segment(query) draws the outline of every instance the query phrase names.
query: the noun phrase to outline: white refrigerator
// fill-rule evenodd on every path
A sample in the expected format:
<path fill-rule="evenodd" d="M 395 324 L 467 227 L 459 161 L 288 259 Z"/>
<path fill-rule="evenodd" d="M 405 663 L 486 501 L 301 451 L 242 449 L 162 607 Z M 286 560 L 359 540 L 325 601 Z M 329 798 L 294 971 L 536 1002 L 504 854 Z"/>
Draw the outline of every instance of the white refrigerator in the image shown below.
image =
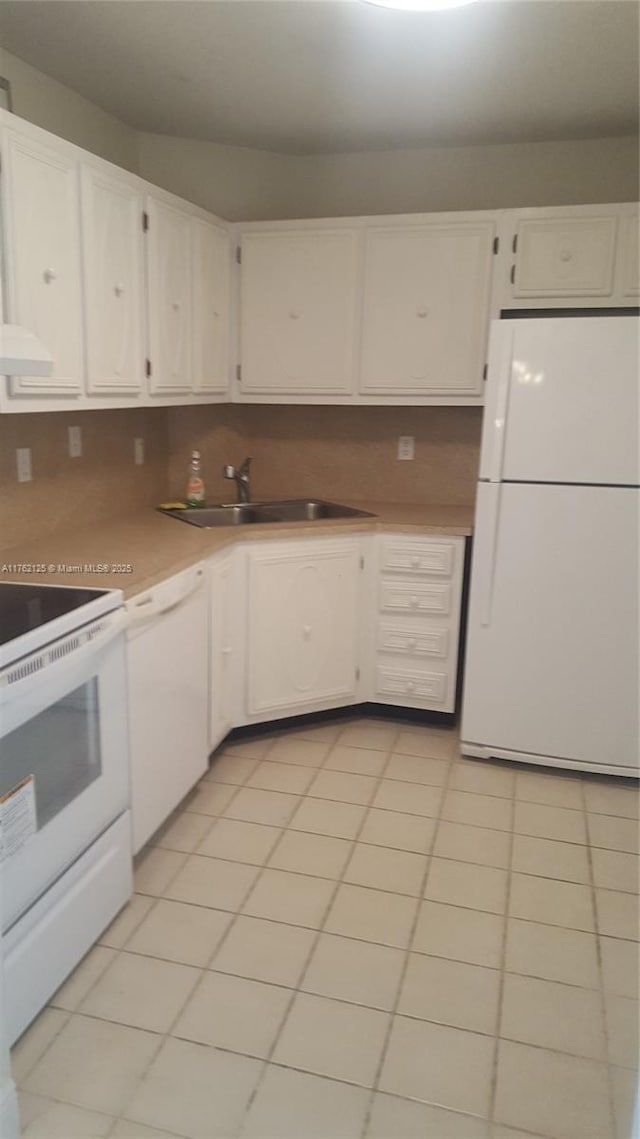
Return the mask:
<path fill-rule="evenodd" d="M 502 319 L 492 325 L 472 564 L 461 733 L 463 754 L 620 775 L 639 776 L 639 538 L 640 534 L 639 371 L 640 320 L 637 315 Z"/>

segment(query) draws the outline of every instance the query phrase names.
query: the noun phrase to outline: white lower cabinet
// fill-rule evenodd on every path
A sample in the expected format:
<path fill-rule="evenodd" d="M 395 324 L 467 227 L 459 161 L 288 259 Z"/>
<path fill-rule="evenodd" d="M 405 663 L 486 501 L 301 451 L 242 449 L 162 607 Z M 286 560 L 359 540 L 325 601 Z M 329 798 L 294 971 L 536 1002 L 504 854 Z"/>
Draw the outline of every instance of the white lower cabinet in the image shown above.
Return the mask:
<path fill-rule="evenodd" d="M 321 710 L 367 702 L 451 713 L 455 710 L 465 539 L 457 536 L 415 538 L 398 535 L 354 535 L 240 543 L 128 600 L 130 623 L 127 637 L 134 852 L 139 851 L 205 771 L 208 756 L 233 728 Z M 422 605 L 405 607 L 404 596 L 422 598 Z"/>
<path fill-rule="evenodd" d="M 377 642 L 372 699 L 377 702 L 450 713 L 455 710 L 465 545 L 465 539 L 457 536 L 418 539 L 399 536 L 383 535 L 378 538 Z"/>
<path fill-rule="evenodd" d="M 247 551 L 248 584 L 246 645 L 247 649 L 246 674 L 247 718 L 266 720 L 305 711 L 354 703 L 359 699 L 360 653 L 362 614 L 363 540 L 354 536 L 345 538 L 295 540 L 261 544 Z"/>
<path fill-rule="evenodd" d="M 235 594 L 237 579 L 235 569 L 240 552 L 230 551 L 222 553 L 209 562 L 210 617 L 209 626 L 210 637 L 209 734 L 209 746 L 212 751 L 234 726 L 238 715 L 235 705 L 235 696 L 240 678 L 238 671 L 241 666 L 241 655 L 238 651 L 239 641 L 237 624 L 238 610 Z"/>

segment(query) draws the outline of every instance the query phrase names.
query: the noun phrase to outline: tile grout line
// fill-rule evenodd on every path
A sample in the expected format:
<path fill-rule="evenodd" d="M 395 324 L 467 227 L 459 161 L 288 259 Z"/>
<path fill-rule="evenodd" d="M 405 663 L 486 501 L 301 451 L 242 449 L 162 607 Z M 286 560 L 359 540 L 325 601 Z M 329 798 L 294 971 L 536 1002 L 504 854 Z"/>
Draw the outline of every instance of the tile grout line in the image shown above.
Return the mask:
<path fill-rule="evenodd" d="M 616 1135 L 617 1127 L 613 1082 L 610 1058 L 609 1035 L 604 979 L 604 973 L 601 946 L 594 867 L 590 840 L 591 836 L 591 831 L 589 827 L 586 796 L 583 783 L 582 788 L 586 832 L 588 840 L 587 855 L 590 878 L 590 889 L 596 947 L 597 963 L 599 979 L 600 1003 L 604 1050 L 604 1061 L 606 1065 L 606 1073 L 610 1131 L 612 1138 Z"/>
<path fill-rule="evenodd" d="M 392 754 L 405 754 L 403 753 L 395 753 L 392 746 L 386 753 L 387 757 L 382 771 L 378 777 L 375 777 L 375 785 L 372 791 L 370 801 L 366 804 L 356 804 L 359 806 L 366 806 L 365 812 L 357 831 L 353 839 L 349 840 L 351 845 L 351 851 L 345 862 L 341 876 L 336 881 L 336 887 L 329 902 L 320 928 L 316 931 L 316 935 L 304 965 L 299 975 L 297 988 L 293 990 L 294 995 L 278 1031 L 272 1047 L 272 1052 L 288 1018 L 291 1005 L 295 996 L 300 990 L 300 984 L 308 968 L 312 956 L 315 951 L 319 938 L 324 931 L 324 927 L 330 909 L 334 901 L 337 890 L 342 883 L 346 872 L 352 858 L 354 850 L 359 840 L 360 835 L 372 808 L 372 803 L 378 788 L 384 777 L 389 764 Z M 114 951 L 114 960 L 125 951 L 143 957 L 152 957 L 155 955 L 147 954 L 135 954 L 135 951 L 126 950 L 126 947 L 133 937 L 138 928 L 155 909 L 159 901 L 162 900 L 162 895 L 144 895 L 140 892 L 142 896 L 152 897 L 153 901 L 146 913 L 139 919 L 129 933 L 123 944 L 117 947 L 109 946 L 97 941 L 96 945 L 100 945 L 104 948 L 110 949 Z M 202 967 L 196 967 L 199 971 L 201 975 L 195 982 L 193 987 L 186 999 L 182 1007 L 176 1016 L 169 1029 L 166 1034 L 159 1034 L 161 1043 L 171 1034 L 171 1029 L 175 1024 L 178 1017 L 181 1016 L 187 1003 L 191 1000 L 198 987 L 202 982 L 206 973 L 210 968 L 213 960 L 219 951 L 231 928 L 234 924 L 234 920 L 229 924 L 229 928 L 225 933 L 217 945 L 208 961 L 208 964 Z M 442 813 L 444 801 L 444 797 L 456 765 L 455 761 L 451 760 L 448 764 L 447 778 L 444 786 L 441 787 L 441 796 L 440 807 L 437 818 L 433 837 L 429 854 L 425 856 L 427 859 L 427 867 L 423 879 L 422 894 L 424 893 L 424 888 L 431 864 L 431 859 L 436 839 L 437 832 L 441 822 L 446 821 L 442 817 Z M 107 1018 L 89 1017 L 85 1014 L 78 1012 L 78 1007 L 72 1010 L 62 1009 L 67 1015 L 63 1023 L 54 1035 L 42 1054 L 28 1070 L 25 1079 L 36 1065 L 40 1063 L 57 1037 L 69 1021 L 72 1016 L 77 1015 L 83 1016 L 83 1018 L 91 1019 L 95 1019 L 117 1024 L 121 1022 L 108 1021 Z M 282 831 L 275 841 L 262 867 L 257 868 L 261 871 L 257 876 L 255 881 L 249 889 L 240 904 L 240 909 L 242 909 L 261 876 L 261 872 L 267 868 L 267 860 L 272 857 L 279 844 L 283 841 L 285 833 L 289 833 L 290 829 L 290 823 L 279 829 Z M 206 837 L 215 829 L 216 824 L 224 816 L 220 815 L 216 816 L 211 816 L 212 821 L 211 826 L 207 832 L 198 842 L 198 846 L 192 851 L 180 851 L 175 853 L 184 853 L 185 857 L 176 871 L 169 879 L 164 888 L 164 891 L 169 887 L 181 870 L 189 856 L 198 852 L 198 847 L 204 842 Z M 591 880 L 590 884 L 592 899 L 592 906 L 596 923 L 595 934 L 597 943 L 598 959 L 601 978 L 602 978 L 602 967 L 600 949 L 599 933 L 598 929 L 595 905 L 595 882 L 591 854 L 591 845 L 588 838 L 586 845 L 589 847 L 589 864 L 591 872 Z M 411 933 L 409 945 L 405 952 L 405 970 L 402 975 L 398 988 L 396 1004 L 398 1003 L 404 977 L 404 973 L 406 970 L 406 963 L 411 952 L 411 942 L 415 933 L 416 921 L 422 899 L 422 895 L 417 897 L 417 905 L 416 918 Z M 319 768 L 313 768 L 314 774 L 309 785 L 311 786 L 320 770 L 325 770 L 332 751 L 335 746 L 355 747 L 358 745 L 339 745 L 340 735 L 338 739 L 334 741 L 329 748 L 329 751 L 322 764 Z M 236 786 L 236 789 L 229 800 L 226 806 L 229 806 L 239 791 L 246 783 L 256 769 L 255 766 L 245 777 L 244 781 L 240 784 Z M 282 736 L 274 736 L 267 753 L 260 759 L 255 761 L 257 766 L 264 761 L 277 742 L 281 738 L 287 738 Z M 86 998 L 98 983 L 105 970 L 94 980 L 94 981 L 82 998 L 79 1004 L 82 1004 Z M 345 1083 L 349 1086 L 363 1086 L 361 1085 L 355 1085 L 350 1081 L 342 1081 L 338 1078 L 329 1076 L 322 1075 L 318 1073 L 310 1073 L 316 1075 L 320 1078 L 329 1080 L 336 1079 L 338 1082 Z M 144 1072 L 140 1076 L 138 1082 L 138 1086 L 151 1065 L 157 1057 L 159 1049 L 157 1049 Z M 510 865 L 508 871 L 508 891 L 510 888 L 511 877 L 512 869 L 512 859 L 510 859 Z M 393 739 L 396 740 L 399 732 L 408 726 L 401 724 L 396 729 Z M 394 849 L 396 848 L 382 847 L 377 844 L 362 844 L 371 846 L 378 849 Z M 503 957 L 501 971 L 503 975 L 506 971 L 504 967 L 505 962 L 504 957 L 504 937 L 503 940 Z M 252 1101 L 262 1080 L 261 1076 L 249 1102 L 253 1102 Z M 514 835 L 513 825 L 510 833 L 511 849 L 513 849 Z M 549 1049 L 542 1045 L 538 1046 L 532 1044 L 532 1047 L 539 1047 L 543 1050 L 548 1051 L 560 1051 L 555 1049 Z M 617 938 L 614 940 L 621 940 L 626 943 L 634 944 L 633 939 Z M 505 930 L 508 917 L 508 901 L 509 893 L 507 896 L 507 907 L 505 911 Z M 512 819 L 516 801 L 515 791 L 511 798 L 513 804 L 512 813 Z M 115 1127 L 119 1119 L 123 1117 L 123 1112 L 113 1121 L 112 1129 Z M 604 987 L 601 980 L 600 987 L 603 1003 L 604 1001 Z M 399 782 L 412 784 L 415 781 L 407 780 L 395 780 L 395 782 Z M 278 1067 L 290 1068 L 292 1066 L 275 1062 Z M 414 895 L 400 895 L 397 890 L 387 891 L 404 897 Z M 556 926 L 552 923 L 541 923 L 554 928 L 565 928 Z M 298 800 L 298 805 L 304 797 L 304 794 L 295 796 Z M 340 772 L 338 768 L 336 773 L 349 774 L 362 774 L 356 772 L 352 773 L 348 772 Z M 411 1019 L 424 1022 L 424 1018 L 415 1018 L 408 1014 Z M 200 813 L 198 812 L 190 812 L 185 808 L 178 817 L 184 813 Z M 627 816 L 622 815 L 620 816 L 606 816 L 613 818 L 626 818 Z M 341 998 L 332 998 L 328 997 L 324 999 L 341 1001 Z M 539 804 L 540 806 L 549 807 L 553 807 L 553 804 Z M 400 1098 L 412 1101 L 412 1097 L 401 1096 Z M 234 919 L 239 916 L 240 911 L 238 909 L 234 915 Z M 434 816 L 414 816 L 420 818 L 431 818 Z M 497 828 L 488 827 L 490 828 L 483 827 L 482 829 L 497 830 Z M 507 798 L 502 796 L 487 796 L 493 798 Z M 583 817 L 587 815 L 586 808 L 583 808 Z M 483 794 L 483 792 L 466 792 L 472 794 Z M 371 1097 L 371 1101 L 376 1090 L 374 1086 Z M 431 784 L 416 784 L 423 786 L 434 786 Z M 307 833 L 314 834 L 317 832 L 293 832 L 296 833 Z M 239 860 L 227 860 L 223 859 L 223 861 L 237 862 Z M 217 781 L 209 780 L 205 782 L 211 782 L 215 785 Z M 341 1003 L 357 1003 L 342 1000 Z M 223 1048 L 219 1051 L 233 1051 L 230 1049 L 225 1049 Z M 561 1052 L 559 1054 L 572 1055 L 571 1053 Z M 167 849 L 171 850 L 173 848 L 167 848 L 157 847 L 157 849 Z M 329 934 L 329 936 L 334 936 L 339 937 L 339 934 Z M 217 909 L 217 907 L 203 907 L 209 909 Z M 262 919 L 266 921 L 275 921 L 275 919 Z M 382 944 L 375 942 L 366 942 L 369 944 Z M 232 1053 L 238 1055 L 246 1055 L 246 1053 Z M 416 1100 L 415 1102 L 421 1103 L 428 1101 Z M 288 986 L 284 986 L 278 985 L 279 988 L 288 988 Z M 298 765 L 304 769 L 308 765 Z M 460 823 L 459 825 L 474 825 L 472 824 Z M 478 863 L 468 863 L 468 865 L 478 865 Z M 327 880 L 318 875 L 319 880 Z M 534 875 L 534 877 L 546 877 L 542 875 Z M 267 1060 L 265 1063 L 265 1071 L 267 1064 L 271 1061 Z M 526 921 L 531 920 L 523 918 L 518 920 Z M 305 927 L 294 926 L 294 928 L 309 928 Z M 581 780 L 583 791 L 584 798 L 584 785 Z M 264 789 L 256 788 L 256 790 L 271 790 L 269 789 Z M 163 958 L 154 958 L 158 960 L 167 960 Z M 367 749 L 372 750 L 380 751 L 383 749 Z M 630 892 L 628 892 L 630 897 L 635 896 Z M 175 964 L 182 964 L 178 962 L 169 962 Z M 392 1021 L 394 1013 L 391 1013 L 391 1021 Z M 532 836 L 542 838 L 547 836 Z M 582 846 L 584 844 L 569 844 Z M 375 890 L 378 887 L 368 887 Z M 605 1019 L 605 1034 L 606 1032 L 606 1017 Z M 305 1069 L 293 1069 L 296 1070 L 305 1071 Z M 229 820 L 232 821 L 237 821 L 241 822 L 243 820 Z M 418 759 L 424 757 L 410 757 Z M 280 924 L 294 924 L 285 922 Z M 552 841 L 565 841 L 563 840 L 549 840 Z M 460 1114 L 473 1114 L 463 1112 Z M 271 825 L 269 824 L 256 824 L 259 825 Z M 359 1007 L 371 1007 L 369 1006 L 356 1006 Z M 306 742 L 302 738 L 300 742 Z M 576 986 L 580 989 L 584 986 Z M 334 800 L 323 800 L 331 802 Z M 227 913 L 230 911 L 219 911 Z M 246 820 L 252 823 L 253 820 Z M 194 904 L 192 903 L 181 903 L 184 904 Z M 244 865 L 254 865 L 245 863 Z M 261 982 L 268 984 L 271 982 Z M 450 1108 L 449 1110 L 459 1110 Z M 426 955 L 429 956 L 438 956 L 436 955 Z M 433 1023 L 442 1023 L 440 1022 L 430 1022 Z M 380 808 L 382 811 L 386 808 Z M 327 836 L 331 838 L 336 836 Z M 606 850 L 611 848 L 602 848 Z M 456 858 L 452 861 L 458 861 Z M 296 873 L 294 870 L 290 873 Z M 313 878 L 317 875 L 311 875 Z M 464 909 L 471 907 L 462 907 Z M 530 974 L 524 974 L 526 977 Z M 572 808 L 563 808 L 566 809 L 574 809 Z M 57 1101 L 60 1102 L 68 1102 L 66 1101 Z M 344 800 L 336 800 L 340 802 Z M 440 903 L 445 905 L 448 903 Z M 588 931 L 580 931 L 585 933 Z M 218 1046 L 210 1046 L 215 1048 Z M 477 1116 L 474 1118 L 482 1118 Z M 55 1008 L 58 1006 L 51 1006 Z"/>
<path fill-rule="evenodd" d="M 509 854 L 509 861 L 507 874 L 501 950 L 501 963 L 495 1027 L 495 1040 L 490 1089 L 488 1117 L 490 1129 L 496 1121 L 495 1116 L 497 1094 L 500 1044 L 505 991 L 508 926 L 510 914 L 513 862 L 515 839 L 515 821 L 517 797 L 517 775 L 514 775 L 513 786 L 512 811 L 512 828 L 510 833 Z"/>
<path fill-rule="evenodd" d="M 287 1023 L 296 998 L 301 991 L 300 986 L 303 981 L 323 932 L 328 917 L 343 880 L 357 843 L 367 818 L 390 757 L 393 753 L 393 746 L 386 752 L 387 758 L 380 774 L 376 779 L 365 811 L 351 843 L 351 850 L 344 864 L 340 875 L 335 882 L 335 887 L 330 897 L 310 948 L 298 977 L 298 984 L 292 995 L 282 1020 L 272 1042 L 271 1047 L 265 1060 L 262 1072 L 246 1106 L 240 1130 L 244 1128 L 244 1122 L 257 1096 L 267 1074 L 268 1068 Z M 401 728 L 397 728 L 392 738 L 394 743 Z M 339 736 L 330 750 L 339 743 Z"/>
<path fill-rule="evenodd" d="M 380 1091 L 379 1085 L 385 1061 L 410 959 L 413 943 L 432 862 L 433 854 L 445 800 L 454 768 L 455 760 L 450 757 L 444 784 L 442 785 L 440 803 L 428 852 L 425 856 L 426 863 L 416 904 L 413 922 L 410 928 L 394 1002 L 390 1011 L 389 1020 L 373 1081 L 360 1139 L 365 1139 L 370 1123 L 376 1094 Z M 456 740 L 456 747 L 460 746 Z"/>
<path fill-rule="evenodd" d="M 147 1064 L 140 1073 L 131 1094 L 125 1101 L 121 1107 L 116 1119 L 116 1123 L 121 1119 L 126 1118 L 125 1114 L 128 1108 L 133 1101 L 139 1089 L 166 1043 L 171 1037 L 171 1031 L 178 1021 L 185 1009 L 187 1005 L 196 993 L 207 974 L 207 968 L 199 968 L 200 975 L 190 990 L 180 1008 L 164 1033 L 159 1035 L 159 1041 L 158 1046 L 154 1051 Z M 181 866 L 166 884 L 164 888 L 165 891 L 174 881 L 181 869 L 186 863 L 186 858 Z M 242 785 L 236 789 L 226 806 L 229 806 L 241 788 Z M 246 898 L 252 887 L 250 887 L 240 904 L 242 906 Z M 215 821 L 210 829 L 214 830 Z M 213 957 L 213 952 L 209 960 L 210 962 Z M 164 895 L 160 895 L 159 900 Z"/>

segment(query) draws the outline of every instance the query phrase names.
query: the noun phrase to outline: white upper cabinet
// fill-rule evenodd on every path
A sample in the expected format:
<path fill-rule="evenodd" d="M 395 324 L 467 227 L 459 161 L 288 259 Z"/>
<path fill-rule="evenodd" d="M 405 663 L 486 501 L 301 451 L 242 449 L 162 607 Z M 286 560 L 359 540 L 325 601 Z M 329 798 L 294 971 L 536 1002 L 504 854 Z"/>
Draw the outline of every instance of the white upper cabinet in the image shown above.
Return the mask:
<path fill-rule="evenodd" d="M 241 298 L 241 393 L 263 395 L 349 395 L 353 386 L 357 259 L 357 235 L 352 229 L 274 229 L 268 231 L 245 233 L 242 240 Z"/>
<path fill-rule="evenodd" d="M 51 148 L 7 128 L 3 137 L 3 193 L 2 208 L 5 249 L 5 268 L 7 291 L 6 320 L 25 326 L 39 337 L 54 358 L 53 376 L 48 377 L 22 377 L 11 380 L 12 394 L 76 395 L 84 390 L 83 330 L 78 171 L 74 156 L 62 148 Z"/>
<path fill-rule="evenodd" d="M 143 198 L 135 183 L 123 176 L 114 176 L 101 169 L 85 166 L 82 170 L 82 224 L 86 314 L 87 391 L 100 394 L 135 393 L 143 390 L 145 382 L 143 241 Z"/>
<path fill-rule="evenodd" d="M 607 217 L 549 217 L 520 221 L 516 233 L 517 237 L 513 295 L 520 297 L 562 296 L 567 297 L 584 295 L 607 296 L 612 293 L 617 218 L 613 216 Z"/>
<path fill-rule="evenodd" d="M 503 244 L 500 260 L 502 274 L 498 307 L 515 309 L 600 308 L 633 306 L 638 302 L 638 203 L 606 204 L 605 205 L 552 207 L 504 211 L 500 227 Z"/>
<path fill-rule="evenodd" d="M 229 379 L 230 260 L 230 238 L 227 230 L 200 218 L 191 218 L 192 262 L 192 306 L 193 384 L 195 392 L 220 393 L 227 391 Z"/>
<path fill-rule="evenodd" d="M 188 213 L 163 200 L 148 196 L 147 201 L 148 225 L 147 239 L 148 323 L 149 356 L 151 369 L 149 388 L 151 394 L 166 395 L 188 393 L 192 390 L 191 251 L 191 217 Z"/>
<path fill-rule="evenodd" d="M 426 224 L 414 227 L 372 228 L 366 234 L 366 250 L 360 386 L 362 394 L 417 396 L 452 394 L 477 395 L 482 389 L 488 321 L 495 227 L 493 221 Z"/>

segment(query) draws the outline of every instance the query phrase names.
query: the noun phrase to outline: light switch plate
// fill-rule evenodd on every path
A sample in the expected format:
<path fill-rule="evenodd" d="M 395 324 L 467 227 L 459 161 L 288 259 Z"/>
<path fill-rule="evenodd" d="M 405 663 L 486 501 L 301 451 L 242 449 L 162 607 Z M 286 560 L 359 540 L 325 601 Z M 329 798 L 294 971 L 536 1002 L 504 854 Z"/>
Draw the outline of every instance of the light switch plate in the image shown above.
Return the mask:
<path fill-rule="evenodd" d="M 22 483 L 32 481 L 31 452 L 31 448 L 16 448 L 17 481 Z"/>
<path fill-rule="evenodd" d="M 400 436 L 398 440 L 398 447 L 397 456 L 398 460 L 402 460 L 406 461 L 413 460 L 415 456 L 415 438 L 412 436 Z"/>
<path fill-rule="evenodd" d="M 68 452 L 70 458 L 74 458 L 81 457 L 82 453 L 82 437 L 81 428 L 78 426 L 68 426 Z"/>
<path fill-rule="evenodd" d="M 134 437 L 134 461 L 135 465 L 143 465 L 145 460 L 144 447 L 144 439 L 140 437 Z"/>

